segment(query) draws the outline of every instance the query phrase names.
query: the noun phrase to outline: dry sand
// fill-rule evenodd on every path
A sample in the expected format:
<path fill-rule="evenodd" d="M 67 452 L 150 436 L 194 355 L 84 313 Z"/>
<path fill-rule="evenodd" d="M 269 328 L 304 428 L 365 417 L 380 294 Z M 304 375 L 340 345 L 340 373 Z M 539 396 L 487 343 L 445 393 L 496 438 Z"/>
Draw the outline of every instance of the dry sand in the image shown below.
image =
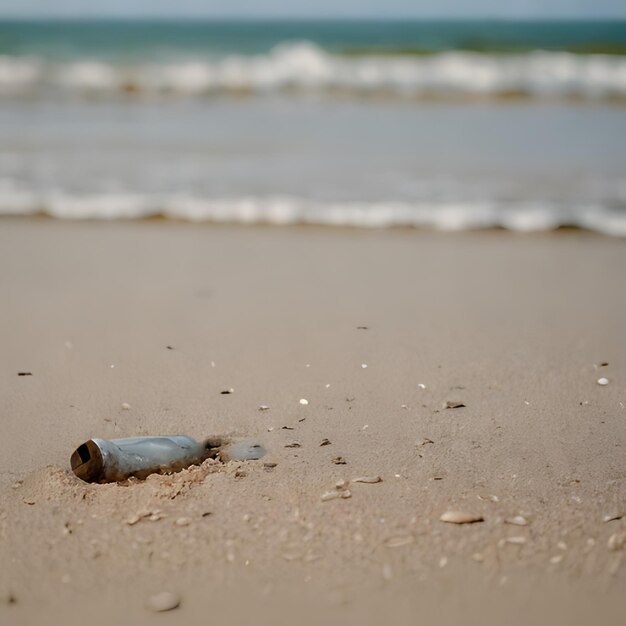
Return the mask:
<path fill-rule="evenodd" d="M 442 235 L 407 231 L 365 232 L 301 228 L 237 228 L 166 223 L 73 223 L 4 219 L 0 224 L 0 407 L 3 426 L 0 453 L 0 624 L 169 623 L 446 623 L 619 624 L 626 609 L 625 519 L 603 522 L 603 516 L 626 510 L 626 248 L 623 241 L 574 232 L 527 236 L 496 232 Z M 86 485 L 67 468 L 71 451 L 87 438 L 182 433 L 194 436 L 229 433 L 257 437 L 270 451 L 263 461 L 206 465 L 123 485 Z M 180 607 L 160 616 L 143 607 L 148 597 L 162 590 L 180 595 Z M 338 480 L 380 475 L 383 482 L 351 484 L 352 497 L 321 501 Z M 452 508 L 483 516 L 483 522 L 465 525 L 445 524 L 438 517 Z M 503 519 L 519 514 L 529 519 L 526 526 L 507 525 Z M 459 401 L 466 406 L 444 410 L 446 401 Z M 154 515 L 128 524 L 145 511 Z"/>

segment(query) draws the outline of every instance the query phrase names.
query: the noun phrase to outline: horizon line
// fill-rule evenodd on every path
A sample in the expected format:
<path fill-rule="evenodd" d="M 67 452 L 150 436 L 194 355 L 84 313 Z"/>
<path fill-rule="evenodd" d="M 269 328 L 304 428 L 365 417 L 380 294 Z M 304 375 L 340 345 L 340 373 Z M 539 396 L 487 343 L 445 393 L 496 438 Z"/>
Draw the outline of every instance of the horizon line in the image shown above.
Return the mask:
<path fill-rule="evenodd" d="M 301 16 L 291 15 L 222 15 L 190 14 L 178 15 L 165 13 L 156 15 L 126 14 L 113 13 L 109 14 L 69 14 L 65 15 L 29 14 L 0 14 L 0 20 L 51 21 L 96 20 L 139 21 L 183 21 L 187 20 L 249 22 L 254 21 L 264 22 L 271 21 L 275 22 L 312 21 L 368 21 L 483 21 L 529 22 L 544 21 L 580 22 L 617 21 L 626 21 L 626 11 L 622 14 L 615 14 L 580 16 L 548 15 L 543 16 L 535 15 L 524 15 L 512 16 L 487 14 L 483 15 L 425 15 L 421 16 L 413 15 L 392 15 L 388 16 L 370 15 L 361 16 L 343 15 L 336 16 L 324 15 L 305 15 Z"/>

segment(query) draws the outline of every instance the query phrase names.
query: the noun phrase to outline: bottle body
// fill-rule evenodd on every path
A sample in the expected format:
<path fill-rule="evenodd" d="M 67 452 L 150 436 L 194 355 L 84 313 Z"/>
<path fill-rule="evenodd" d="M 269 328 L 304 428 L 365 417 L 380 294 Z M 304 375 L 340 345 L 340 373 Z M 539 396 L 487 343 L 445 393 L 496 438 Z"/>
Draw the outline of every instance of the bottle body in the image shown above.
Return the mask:
<path fill-rule="evenodd" d="M 70 461 L 72 469 L 76 476 L 87 482 L 113 482 L 123 480 L 131 476 L 142 478 L 154 472 L 176 471 L 195 464 L 200 464 L 211 454 L 205 443 L 200 443 L 190 437 L 183 435 L 171 436 L 134 437 L 110 440 L 95 438 L 89 440 L 77 448 L 72 455 Z"/>

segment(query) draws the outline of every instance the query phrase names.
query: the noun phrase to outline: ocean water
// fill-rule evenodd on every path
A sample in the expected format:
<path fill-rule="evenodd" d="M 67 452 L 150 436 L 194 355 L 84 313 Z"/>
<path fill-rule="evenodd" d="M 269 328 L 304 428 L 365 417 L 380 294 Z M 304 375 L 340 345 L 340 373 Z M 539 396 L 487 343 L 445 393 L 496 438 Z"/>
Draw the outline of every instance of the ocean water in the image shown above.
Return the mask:
<path fill-rule="evenodd" d="M 301 223 L 369 227 L 409 226 L 453 230 L 498 226 L 519 231 L 547 230 L 566 225 L 626 237 L 626 22 L 4 22 L 0 22 L 0 214 L 45 214 L 64 219 L 125 219 L 157 215 L 184 220 L 285 224 Z"/>

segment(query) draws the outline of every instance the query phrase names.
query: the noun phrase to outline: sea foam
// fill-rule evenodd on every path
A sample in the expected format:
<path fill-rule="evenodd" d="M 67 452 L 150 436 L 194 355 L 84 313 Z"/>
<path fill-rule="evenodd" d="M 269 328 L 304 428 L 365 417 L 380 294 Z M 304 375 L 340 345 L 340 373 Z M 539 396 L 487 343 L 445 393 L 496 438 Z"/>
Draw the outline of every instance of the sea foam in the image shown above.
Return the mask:
<path fill-rule="evenodd" d="M 586 99 L 626 98 L 626 57 L 614 55 L 588 55 L 563 52 L 536 51 L 520 54 L 502 54 L 450 51 L 427 55 L 353 56 L 330 54 L 311 42 L 281 43 L 266 54 L 221 56 L 155 63 L 114 63 L 93 59 L 53 62 L 34 57 L 0 56 L 0 96 L 36 95 L 52 92 L 74 95 L 110 97 L 122 93 L 186 96 L 245 92 L 255 94 L 286 92 L 328 93 L 337 92 L 354 96 L 378 94 L 400 97 L 498 97 L 516 95 L 540 98 L 571 97 Z"/>

